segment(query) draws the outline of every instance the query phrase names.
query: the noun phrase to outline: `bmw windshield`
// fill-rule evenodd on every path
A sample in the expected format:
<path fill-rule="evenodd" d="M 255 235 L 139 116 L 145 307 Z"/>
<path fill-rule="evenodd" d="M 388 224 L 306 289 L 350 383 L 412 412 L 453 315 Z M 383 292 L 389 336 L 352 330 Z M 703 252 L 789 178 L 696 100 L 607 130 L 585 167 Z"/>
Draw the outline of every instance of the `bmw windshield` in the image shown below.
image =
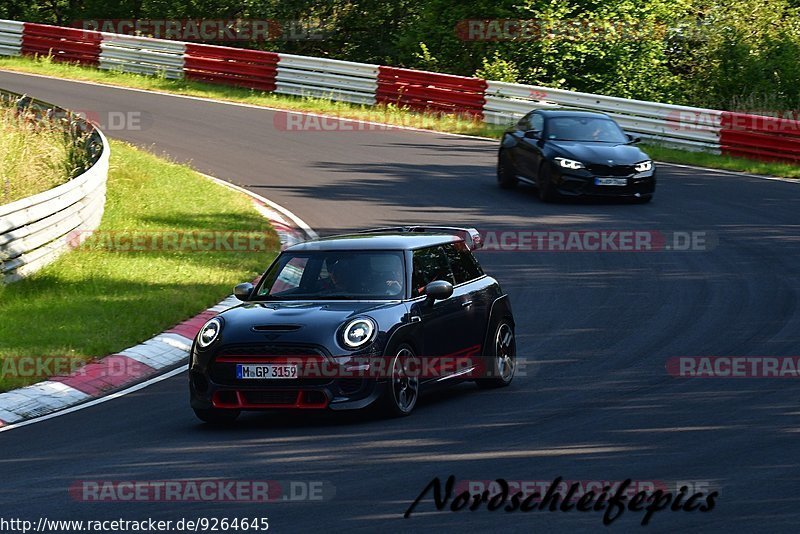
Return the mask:
<path fill-rule="evenodd" d="M 254 300 L 393 300 L 402 299 L 405 294 L 405 274 L 403 253 L 399 251 L 315 251 L 311 252 L 283 253 L 266 274 L 254 295 Z"/>
<path fill-rule="evenodd" d="M 554 117 L 548 121 L 546 137 L 548 140 L 559 141 L 598 142 L 619 144 L 628 142 L 628 138 L 614 120 L 598 117 L 587 117 L 577 116 L 575 117 Z"/>

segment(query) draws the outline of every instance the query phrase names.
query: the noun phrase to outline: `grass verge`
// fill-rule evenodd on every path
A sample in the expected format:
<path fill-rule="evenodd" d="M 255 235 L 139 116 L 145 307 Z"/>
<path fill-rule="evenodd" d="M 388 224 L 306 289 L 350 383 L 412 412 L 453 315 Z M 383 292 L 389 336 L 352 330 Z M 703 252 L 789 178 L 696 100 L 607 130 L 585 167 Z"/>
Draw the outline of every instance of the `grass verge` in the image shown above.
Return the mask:
<path fill-rule="evenodd" d="M 46 361 L 50 358 L 87 360 L 116 352 L 147 339 L 211 306 L 230 293 L 232 286 L 241 281 L 251 280 L 267 266 L 279 249 L 278 238 L 271 226 L 254 208 L 248 197 L 213 183 L 187 167 L 169 162 L 120 142 L 112 142 L 111 166 L 104 217 L 96 236 L 26 280 L 0 287 L 0 364 L 0 392 L 41 380 L 44 376 L 18 376 L 14 365 L 4 364 L 7 359 L 22 358 Z M 147 251 L 123 251 L 134 236 L 201 235 L 219 230 L 257 237 L 258 247 L 234 247 L 237 251 L 225 250 L 191 251 L 191 242 L 186 246 L 146 246 Z M 252 252 L 252 248 L 262 248 L 266 251 Z"/>
<path fill-rule="evenodd" d="M 72 154 L 82 146 L 82 141 L 78 134 L 73 135 L 64 125 L 46 120 L 37 120 L 25 112 L 21 113 L 13 103 L 0 99 L 0 206 L 50 189 L 64 183 L 84 169 L 72 168 L 73 161 Z M 85 166 L 88 162 L 80 161 Z"/>

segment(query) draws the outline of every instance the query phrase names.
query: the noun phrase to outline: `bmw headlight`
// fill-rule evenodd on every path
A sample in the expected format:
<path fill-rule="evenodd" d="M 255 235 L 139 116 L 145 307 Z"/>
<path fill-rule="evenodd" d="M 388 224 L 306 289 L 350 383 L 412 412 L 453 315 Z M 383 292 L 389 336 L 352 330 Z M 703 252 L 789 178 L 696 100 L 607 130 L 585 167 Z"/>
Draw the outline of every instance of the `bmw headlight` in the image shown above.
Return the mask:
<path fill-rule="evenodd" d="M 206 323 L 201 329 L 198 335 L 197 340 L 198 345 L 202 348 L 206 348 L 212 344 L 218 337 L 222 328 L 222 321 L 218 318 L 213 318 Z"/>
<path fill-rule="evenodd" d="M 575 170 L 585 168 L 584 164 L 576 160 L 568 159 L 566 158 L 556 157 L 555 160 L 560 166 L 560 167 Z"/>
<path fill-rule="evenodd" d="M 364 346 L 373 340 L 377 328 L 375 323 L 372 319 L 365 317 L 352 320 L 345 325 L 342 331 L 343 342 L 346 348 L 353 350 Z"/>
<path fill-rule="evenodd" d="M 648 160 L 641 162 L 634 165 L 634 169 L 638 172 L 645 172 L 651 170 L 653 166 L 653 162 L 651 160 Z"/>

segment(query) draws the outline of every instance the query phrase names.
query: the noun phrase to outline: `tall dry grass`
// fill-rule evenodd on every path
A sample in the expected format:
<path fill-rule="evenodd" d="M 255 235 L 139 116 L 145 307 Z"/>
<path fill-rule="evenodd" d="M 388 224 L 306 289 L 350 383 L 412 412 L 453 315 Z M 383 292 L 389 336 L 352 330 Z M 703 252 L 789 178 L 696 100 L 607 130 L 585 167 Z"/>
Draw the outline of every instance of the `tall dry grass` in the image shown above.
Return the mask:
<path fill-rule="evenodd" d="M 81 172 L 87 161 L 84 156 L 86 143 L 84 134 L 76 131 L 63 121 L 38 118 L 33 112 L 25 109 L 19 110 L 12 102 L 0 101 L 0 206 L 25 197 L 50 189 L 67 181 Z"/>

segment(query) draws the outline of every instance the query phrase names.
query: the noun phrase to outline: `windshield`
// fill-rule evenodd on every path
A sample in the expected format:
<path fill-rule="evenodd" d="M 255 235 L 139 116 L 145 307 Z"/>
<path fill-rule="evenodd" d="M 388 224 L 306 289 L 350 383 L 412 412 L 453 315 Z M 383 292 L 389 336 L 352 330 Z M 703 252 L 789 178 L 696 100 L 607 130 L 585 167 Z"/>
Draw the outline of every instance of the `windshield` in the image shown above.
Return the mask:
<path fill-rule="evenodd" d="M 615 143 L 624 143 L 629 140 L 619 126 L 612 120 L 599 117 L 558 117 L 548 120 L 547 139 L 552 140 Z"/>
<path fill-rule="evenodd" d="M 353 252 L 331 251 L 315 251 L 310 252 L 284 253 L 266 274 L 254 297 L 258 300 L 391 300 L 404 298 L 405 293 L 405 271 L 402 251 L 375 251 Z"/>

